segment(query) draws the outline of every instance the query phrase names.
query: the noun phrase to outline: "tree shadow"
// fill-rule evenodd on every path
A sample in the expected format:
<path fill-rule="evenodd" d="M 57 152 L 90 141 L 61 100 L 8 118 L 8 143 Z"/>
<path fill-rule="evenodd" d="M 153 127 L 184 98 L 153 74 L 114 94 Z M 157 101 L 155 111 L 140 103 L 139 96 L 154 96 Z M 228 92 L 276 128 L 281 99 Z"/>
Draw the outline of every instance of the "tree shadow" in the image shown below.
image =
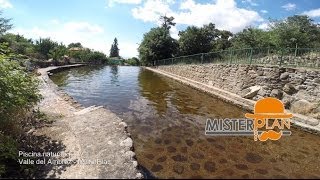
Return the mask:
<path fill-rule="evenodd" d="M 62 174 L 62 172 L 66 170 L 66 168 L 72 165 L 72 163 L 68 164 L 69 163 L 54 163 L 60 160 L 62 160 L 67 157 L 56 156 L 57 154 L 65 151 L 66 147 L 61 141 L 57 141 L 50 138 L 44 135 L 25 134 L 21 139 L 23 143 L 19 150 L 20 151 L 40 153 L 42 155 L 39 157 L 33 157 L 29 158 L 34 160 L 35 164 L 28 167 L 32 170 L 25 169 L 20 178 L 58 178 L 58 175 Z M 47 155 L 43 156 L 43 153 L 51 153 L 51 157 Z M 24 159 L 29 157 L 18 157 Z M 42 163 L 36 163 L 41 161 L 42 159 Z M 51 159 L 51 163 L 49 163 Z"/>
<path fill-rule="evenodd" d="M 7 148 L 9 152 L 2 152 L 6 149 L 0 149 L 0 155 L 4 155 L 8 154 L 7 157 L 1 156 L 0 159 L 0 169 L 2 163 L 5 168 L 4 174 L 0 174 L 0 178 L 20 178 L 27 179 L 40 178 L 58 178 L 66 168 L 75 164 L 75 160 L 71 163 L 54 163 L 57 162 L 61 162 L 61 160 L 70 159 L 72 158 L 68 157 L 56 156 L 66 151 L 66 146 L 60 141 L 55 140 L 50 137 L 46 135 L 39 135 L 33 132 L 39 129 L 52 126 L 53 121 L 46 119 L 46 117 L 40 117 L 38 113 L 33 113 L 18 125 L 21 127 L 11 131 L 18 131 L 18 133 L 12 132 L 10 137 L 11 141 L 11 145 L 5 144 L 4 148 Z M 27 156 L 26 154 L 22 154 L 22 152 L 26 153 L 33 154 L 32 156 Z M 55 156 L 49 156 L 45 153 L 50 153 Z M 6 128 L 10 129 L 10 125 Z M 52 163 L 48 163 L 50 159 Z M 42 160 L 42 163 L 39 161 Z"/>

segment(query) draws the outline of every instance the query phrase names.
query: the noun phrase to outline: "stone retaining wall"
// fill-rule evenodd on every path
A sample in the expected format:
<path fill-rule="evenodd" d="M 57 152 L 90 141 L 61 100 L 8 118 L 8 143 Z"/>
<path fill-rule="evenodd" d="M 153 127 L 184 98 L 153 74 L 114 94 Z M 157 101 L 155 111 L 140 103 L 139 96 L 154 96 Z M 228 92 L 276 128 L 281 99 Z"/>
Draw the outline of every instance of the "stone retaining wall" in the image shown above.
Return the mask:
<path fill-rule="evenodd" d="M 320 119 L 320 71 L 318 70 L 291 68 L 270 67 L 254 65 L 235 65 L 213 64 L 202 64 L 200 65 L 179 65 L 159 66 L 158 69 L 212 86 L 237 94 L 248 99 L 257 100 L 267 96 L 276 97 L 284 102 L 286 109 L 288 109 L 292 112 L 307 115 L 315 118 Z"/>

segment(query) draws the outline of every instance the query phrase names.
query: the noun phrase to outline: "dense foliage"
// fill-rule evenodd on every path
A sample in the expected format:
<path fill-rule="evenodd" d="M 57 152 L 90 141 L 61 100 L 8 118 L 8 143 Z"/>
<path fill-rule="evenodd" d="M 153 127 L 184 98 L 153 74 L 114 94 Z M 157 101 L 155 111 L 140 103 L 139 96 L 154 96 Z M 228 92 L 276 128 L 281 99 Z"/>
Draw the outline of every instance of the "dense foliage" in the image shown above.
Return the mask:
<path fill-rule="evenodd" d="M 145 65 L 152 65 L 155 60 L 168 58 L 172 57 L 176 54 L 178 46 L 178 44 L 176 40 L 171 37 L 169 31 L 162 27 L 158 27 L 156 28 L 152 28 L 148 33 L 144 34 L 144 36 L 143 40 L 138 49 L 142 63 Z"/>
<path fill-rule="evenodd" d="M 0 63 L 0 134 L 0 176 L 5 173 L 9 170 L 7 166 L 11 165 L 13 163 L 17 162 L 17 158 L 18 138 L 21 133 L 25 133 L 21 129 L 22 124 L 26 120 L 28 115 L 35 104 L 39 101 L 41 97 L 38 92 L 38 82 L 34 76 L 26 71 L 26 69 L 21 66 L 19 61 L 15 60 L 9 60 L 13 57 L 19 57 L 11 53 L 6 47 L 6 46 L 1 45 Z"/>
<path fill-rule="evenodd" d="M 0 115 L 0 124 L 10 120 L 17 119 L 21 116 L 39 100 L 39 97 L 37 87 L 37 81 L 30 75 L 15 61 L 6 60 L 6 55 L 0 55 Z"/>
<path fill-rule="evenodd" d="M 167 18 L 162 17 L 160 18 L 164 21 L 161 27 L 153 28 L 148 32 L 144 35 L 143 39 L 138 49 L 140 58 L 142 65 L 153 65 L 154 61 L 160 59 L 168 58 L 173 57 L 177 54 L 178 47 L 178 43 L 177 40 L 173 39 L 170 35 L 169 29 L 176 24 L 174 23 L 173 22 L 174 18 L 173 17 Z"/>
<path fill-rule="evenodd" d="M 138 58 L 134 57 L 132 58 L 128 58 L 130 59 L 125 60 L 125 64 L 132 66 L 139 66 L 140 64 L 140 62 Z"/>
<path fill-rule="evenodd" d="M 163 22 L 161 27 L 153 28 L 145 34 L 139 49 L 139 55 L 143 65 L 152 65 L 152 62 L 156 60 L 172 57 L 176 55 L 186 55 L 202 53 L 215 52 L 228 49 L 259 48 L 273 48 L 277 49 L 288 48 L 319 48 L 320 44 L 320 26 L 307 16 L 303 15 L 295 15 L 282 20 L 270 20 L 268 29 L 262 29 L 251 27 L 246 28 L 240 32 L 233 34 L 228 31 L 216 29 L 214 24 L 210 23 L 201 27 L 189 26 L 184 31 L 180 31 L 179 34 L 178 46 L 175 46 L 175 40 L 171 38 L 167 30 L 172 26 L 176 24 L 172 22 L 175 18 L 162 17 L 160 18 Z M 166 43 L 165 39 L 169 40 L 174 43 L 168 46 Z"/>
<path fill-rule="evenodd" d="M 0 178 L 11 171 L 12 173 L 12 166 L 15 166 L 19 170 L 21 168 L 17 163 L 18 153 L 17 155 L 17 150 L 20 145 L 18 142 L 20 135 L 24 133 L 22 126 L 26 120 L 30 111 L 33 107 L 41 98 L 38 91 L 38 82 L 34 76 L 26 71 L 26 69 L 20 64 L 24 64 L 23 54 L 26 54 L 30 52 L 32 42 L 18 35 L 9 34 L 3 35 L 6 31 L 12 27 L 9 19 L 0 18 L 0 93 L 0 170 Z"/>
<path fill-rule="evenodd" d="M 190 26 L 184 31 L 180 31 L 179 34 L 180 38 L 179 39 L 179 54 L 182 55 L 188 55 L 193 54 L 204 53 L 212 51 L 213 49 L 217 49 L 218 46 L 223 49 L 223 48 L 227 48 L 228 44 L 227 44 L 222 40 L 230 37 L 226 35 L 231 35 L 231 33 L 228 34 L 228 31 L 223 31 L 223 33 L 222 33 L 217 29 L 216 29 L 214 24 L 210 23 L 211 24 L 205 25 L 200 28 L 194 26 Z"/>

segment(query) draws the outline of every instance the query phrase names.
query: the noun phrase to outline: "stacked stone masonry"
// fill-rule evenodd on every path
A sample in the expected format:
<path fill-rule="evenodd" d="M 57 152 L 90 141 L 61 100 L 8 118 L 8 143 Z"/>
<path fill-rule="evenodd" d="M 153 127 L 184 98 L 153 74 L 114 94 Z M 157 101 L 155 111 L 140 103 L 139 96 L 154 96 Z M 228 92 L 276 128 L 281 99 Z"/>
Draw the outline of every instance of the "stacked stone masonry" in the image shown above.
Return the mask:
<path fill-rule="evenodd" d="M 158 69 L 193 80 L 231 92 L 252 100 L 258 100 L 264 97 L 276 97 L 281 100 L 282 100 L 286 108 L 292 112 L 307 115 L 320 120 L 320 70 L 292 68 L 282 68 L 269 66 L 249 65 L 244 65 L 208 64 L 204 64 L 202 65 L 181 65 L 159 66 Z M 255 92 L 250 92 L 254 89 Z"/>

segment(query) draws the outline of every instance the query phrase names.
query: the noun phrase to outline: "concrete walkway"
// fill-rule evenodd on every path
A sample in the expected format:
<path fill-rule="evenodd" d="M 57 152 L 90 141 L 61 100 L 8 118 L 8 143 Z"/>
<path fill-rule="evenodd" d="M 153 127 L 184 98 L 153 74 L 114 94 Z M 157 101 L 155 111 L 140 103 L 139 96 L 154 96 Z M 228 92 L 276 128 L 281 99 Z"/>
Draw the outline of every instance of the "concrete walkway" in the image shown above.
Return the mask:
<path fill-rule="evenodd" d="M 57 160 L 68 160 L 75 163 L 58 164 L 50 167 L 50 171 L 46 174 L 46 178 L 142 178 L 142 174 L 137 171 L 137 162 L 135 159 L 135 153 L 132 151 L 133 147 L 133 142 L 126 130 L 126 124 L 118 117 L 110 111 L 101 107 L 95 107 L 83 108 L 69 97 L 58 90 L 56 85 L 49 79 L 47 72 L 61 68 L 68 68 L 81 65 L 71 65 L 73 66 L 53 67 L 45 68 L 37 70 L 41 74 L 39 78 L 41 82 L 40 91 L 44 98 L 39 105 L 40 111 L 44 113 L 50 118 L 54 120 L 52 126 L 42 128 L 34 132 L 38 135 L 44 135 L 49 137 L 61 144 L 64 147 L 62 151 L 67 155 L 55 158 Z"/>

